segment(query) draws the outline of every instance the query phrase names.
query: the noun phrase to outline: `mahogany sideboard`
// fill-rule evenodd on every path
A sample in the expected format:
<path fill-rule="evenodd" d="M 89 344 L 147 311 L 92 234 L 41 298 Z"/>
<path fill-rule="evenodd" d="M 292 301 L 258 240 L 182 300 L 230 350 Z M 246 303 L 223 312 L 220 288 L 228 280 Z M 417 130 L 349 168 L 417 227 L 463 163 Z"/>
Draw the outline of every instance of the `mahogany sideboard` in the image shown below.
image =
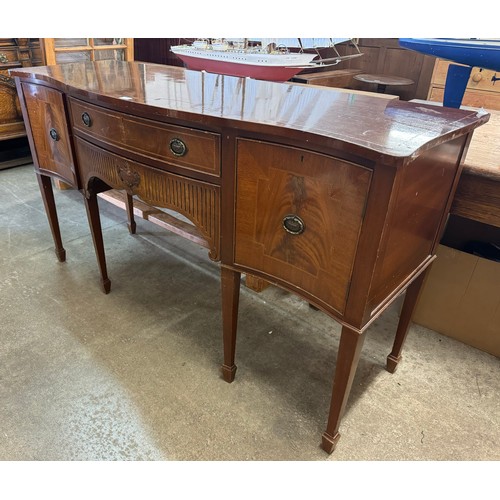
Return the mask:
<path fill-rule="evenodd" d="M 130 231 L 134 232 L 131 202 L 133 194 L 152 206 L 169 208 L 188 218 L 194 225 L 182 233 L 205 241 L 211 259 L 220 262 L 221 274 L 223 337 L 223 378 L 230 383 L 234 378 L 240 273 L 250 273 L 299 295 L 342 325 L 327 428 L 322 437 L 322 448 L 331 454 L 339 438 L 339 427 L 369 325 L 402 293 L 406 293 L 393 348 L 387 359 L 387 369 L 392 373 L 397 367 L 417 296 L 446 222 L 466 151 L 474 129 L 488 120 L 488 113 L 393 100 L 288 83 L 276 83 L 238 78 L 138 62 L 102 61 L 14 70 L 35 167 L 59 259 L 65 260 L 50 178 L 60 179 L 81 191 L 84 198 L 104 291 L 110 291 L 98 210 L 97 193 L 117 188 L 127 192 Z"/>

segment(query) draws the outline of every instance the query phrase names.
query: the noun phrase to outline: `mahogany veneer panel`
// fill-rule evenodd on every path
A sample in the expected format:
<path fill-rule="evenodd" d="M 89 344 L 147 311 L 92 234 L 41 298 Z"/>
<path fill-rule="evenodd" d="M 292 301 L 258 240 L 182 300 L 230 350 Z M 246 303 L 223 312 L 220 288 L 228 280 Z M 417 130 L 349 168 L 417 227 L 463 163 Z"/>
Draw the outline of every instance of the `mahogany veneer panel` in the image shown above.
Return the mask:
<path fill-rule="evenodd" d="M 201 232 L 207 241 L 210 251 L 209 255 L 214 261 L 219 259 L 220 207 L 220 198 L 219 187 L 200 181 L 161 171 L 106 151 L 77 137 L 75 143 L 78 161 L 82 166 L 80 173 L 83 185 L 89 186 L 93 178 L 98 178 L 114 189 L 123 189 L 132 195 L 136 195 L 149 204 L 154 206 L 172 209 L 187 217 Z"/>
<path fill-rule="evenodd" d="M 71 149 L 71 145 L 67 128 L 63 96 L 61 92 L 45 86 L 23 83 L 22 87 L 29 118 L 30 129 L 36 152 L 33 156 L 36 164 L 39 168 L 55 174 L 60 178 L 73 186 L 77 184 Z"/>
<path fill-rule="evenodd" d="M 87 135 L 107 143 L 130 151 L 146 158 L 157 160 L 162 163 L 174 164 L 187 168 L 207 173 L 219 177 L 220 171 L 219 135 L 208 132 L 195 130 L 191 128 L 175 126 L 132 116 L 122 113 L 105 109 L 74 99 L 70 99 L 70 110 L 73 128 L 83 135 Z M 171 151 L 170 142 L 175 139 L 180 140 L 186 145 L 186 153 L 182 156 L 177 156 Z M 82 118 L 86 113 L 90 124 L 85 124 Z"/>
<path fill-rule="evenodd" d="M 299 149 L 239 139 L 237 147 L 237 192 L 235 246 L 235 263 L 259 271 L 312 294 L 324 303 L 324 307 L 332 307 L 341 315 L 344 310 L 360 228 L 371 177 L 369 169 L 335 158 Z M 283 217 L 294 213 L 303 220 L 305 228 L 302 234 L 291 234 L 283 228 Z"/>

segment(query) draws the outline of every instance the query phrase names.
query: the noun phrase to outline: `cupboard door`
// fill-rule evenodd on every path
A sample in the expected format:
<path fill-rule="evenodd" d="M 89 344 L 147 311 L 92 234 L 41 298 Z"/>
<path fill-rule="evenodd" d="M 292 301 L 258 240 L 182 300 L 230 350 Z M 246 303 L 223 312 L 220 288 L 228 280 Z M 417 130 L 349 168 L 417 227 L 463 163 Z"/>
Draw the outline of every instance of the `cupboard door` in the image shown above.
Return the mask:
<path fill-rule="evenodd" d="M 295 148 L 239 138 L 237 146 L 237 178 L 235 238 L 235 263 L 277 279 L 282 284 L 305 292 L 340 314 L 344 311 L 361 226 L 372 173 L 369 169 L 340 159 Z"/>
<path fill-rule="evenodd" d="M 22 87 L 32 135 L 36 150 L 36 165 L 40 169 L 51 173 L 77 188 L 77 182 L 71 149 L 63 99 L 62 95 L 59 91 L 37 84 L 22 83 Z"/>

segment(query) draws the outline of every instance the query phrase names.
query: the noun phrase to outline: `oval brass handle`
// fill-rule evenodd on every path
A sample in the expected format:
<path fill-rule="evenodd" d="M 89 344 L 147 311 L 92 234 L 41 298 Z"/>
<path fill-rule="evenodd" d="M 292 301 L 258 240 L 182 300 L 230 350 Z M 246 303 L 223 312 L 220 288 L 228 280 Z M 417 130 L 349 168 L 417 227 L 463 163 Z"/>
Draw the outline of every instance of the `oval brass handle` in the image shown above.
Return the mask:
<path fill-rule="evenodd" d="M 187 152 L 187 147 L 186 145 L 181 139 L 177 138 L 173 138 L 170 142 L 169 144 L 170 150 L 174 156 L 180 157 L 185 155 Z"/>
<path fill-rule="evenodd" d="M 55 128 L 51 128 L 49 132 L 50 137 L 55 141 L 58 141 L 60 138 L 58 133 L 56 129 Z"/>
<path fill-rule="evenodd" d="M 83 122 L 85 126 L 90 127 L 92 124 L 92 120 L 90 116 L 87 112 L 84 112 L 81 117 Z"/>
<path fill-rule="evenodd" d="M 283 219 L 282 224 L 284 229 L 289 233 L 293 235 L 299 235 L 303 233 L 305 229 L 305 225 L 303 221 L 299 216 L 295 215 L 286 215 Z"/>

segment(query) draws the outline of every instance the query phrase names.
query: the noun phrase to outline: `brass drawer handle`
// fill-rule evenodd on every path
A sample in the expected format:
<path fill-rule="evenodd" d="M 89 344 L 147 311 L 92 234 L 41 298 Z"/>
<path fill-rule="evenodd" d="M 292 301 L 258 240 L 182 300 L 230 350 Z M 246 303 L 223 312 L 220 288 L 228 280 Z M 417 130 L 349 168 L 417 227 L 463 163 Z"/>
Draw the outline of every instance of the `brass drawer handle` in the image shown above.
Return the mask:
<path fill-rule="evenodd" d="M 57 141 L 61 138 L 60 137 L 56 129 L 55 128 L 51 128 L 49 132 L 49 134 L 52 140 Z"/>
<path fill-rule="evenodd" d="M 177 138 L 173 138 L 170 142 L 169 144 L 170 150 L 174 156 L 180 157 L 185 155 L 187 152 L 187 147 L 185 143 L 181 139 Z"/>
<path fill-rule="evenodd" d="M 282 223 L 284 230 L 293 235 L 299 235 L 303 233 L 305 229 L 305 225 L 303 221 L 299 216 L 295 215 L 286 215 L 283 219 Z"/>
<path fill-rule="evenodd" d="M 92 120 L 90 116 L 87 112 L 84 112 L 81 117 L 83 122 L 85 126 L 90 127 L 92 124 Z"/>

